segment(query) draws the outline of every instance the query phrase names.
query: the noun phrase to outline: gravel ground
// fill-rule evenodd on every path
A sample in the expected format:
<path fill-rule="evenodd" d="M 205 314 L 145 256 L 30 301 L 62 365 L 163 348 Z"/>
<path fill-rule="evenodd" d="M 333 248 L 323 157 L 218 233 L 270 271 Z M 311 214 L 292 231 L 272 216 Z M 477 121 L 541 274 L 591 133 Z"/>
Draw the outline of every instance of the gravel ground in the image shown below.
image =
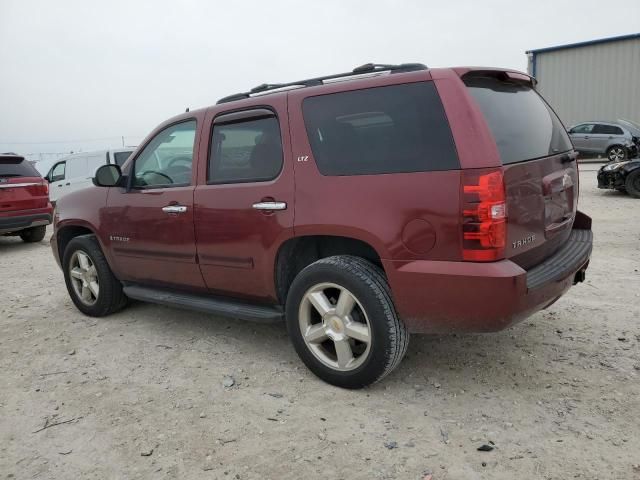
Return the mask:
<path fill-rule="evenodd" d="M 619 193 L 595 189 L 595 164 L 583 166 L 581 209 L 594 218 L 595 246 L 588 279 L 547 310 L 506 331 L 488 335 L 413 336 L 405 361 L 389 378 L 363 391 L 346 391 L 321 383 L 300 364 L 281 325 L 264 326 L 140 303 L 103 320 L 84 317 L 72 306 L 47 242 L 28 245 L 15 238 L 0 238 L 0 478 L 361 479 L 462 479 L 640 479 L 640 327 L 640 202 Z M 494 446 L 493 451 L 477 451 L 482 444 Z"/>

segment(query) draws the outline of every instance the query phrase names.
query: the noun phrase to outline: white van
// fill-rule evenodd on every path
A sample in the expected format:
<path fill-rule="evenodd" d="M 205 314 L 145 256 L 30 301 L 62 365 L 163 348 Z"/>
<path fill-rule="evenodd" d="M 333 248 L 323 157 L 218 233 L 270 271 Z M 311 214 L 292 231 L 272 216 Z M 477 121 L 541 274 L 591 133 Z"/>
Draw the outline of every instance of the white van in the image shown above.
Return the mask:
<path fill-rule="evenodd" d="M 66 194 L 92 185 L 92 180 L 98 167 L 107 164 L 117 164 L 122 166 L 133 151 L 133 148 L 123 148 L 121 149 L 115 149 L 75 153 L 60 159 L 50 168 L 45 178 L 49 181 L 50 185 L 49 189 L 51 202 L 54 203 L 61 197 Z"/>

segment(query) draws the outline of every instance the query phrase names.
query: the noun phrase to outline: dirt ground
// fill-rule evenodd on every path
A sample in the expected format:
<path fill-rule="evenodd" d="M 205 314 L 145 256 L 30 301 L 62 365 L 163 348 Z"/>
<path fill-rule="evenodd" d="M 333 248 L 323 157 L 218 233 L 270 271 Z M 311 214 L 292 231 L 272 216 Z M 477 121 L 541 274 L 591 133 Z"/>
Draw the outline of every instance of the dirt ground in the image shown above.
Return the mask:
<path fill-rule="evenodd" d="M 28 245 L 15 238 L 0 238 L 0 478 L 333 479 L 421 479 L 431 473 L 434 480 L 505 479 L 640 479 L 640 201 L 614 191 L 600 191 L 595 188 L 595 164 L 582 167 L 581 209 L 593 217 L 595 237 L 593 258 L 585 283 L 575 287 L 551 308 L 504 332 L 489 335 L 413 336 L 407 356 L 398 369 L 383 381 L 363 391 L 345 391 L 322 383 L 305 369 L 290 346 L 283 325 L 264 326 L 140 303 L 106 319 L 86 318 L 73 307 L 47 242 Z M 477 451 L 479 445 L 495 443 L 494 451 Z"/>

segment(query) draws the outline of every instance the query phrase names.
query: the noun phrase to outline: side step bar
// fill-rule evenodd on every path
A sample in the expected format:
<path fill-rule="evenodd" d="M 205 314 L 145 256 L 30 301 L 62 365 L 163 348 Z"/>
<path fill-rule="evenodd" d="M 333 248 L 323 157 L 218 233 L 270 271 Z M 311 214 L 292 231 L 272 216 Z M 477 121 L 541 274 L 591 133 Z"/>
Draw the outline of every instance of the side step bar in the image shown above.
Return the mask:
<path fill-rule="evenodd" d="M 172 291 L 132 284 L 125 284 L 122 289 L 126 295 L 133 299 L 170 306 L 175 306 L 222 316 L 263 323 L 273 323 L 283 321 L 284 313 L 282 307 L 275 305 L 262 305 L 247 303 L 234 299 Z"/>

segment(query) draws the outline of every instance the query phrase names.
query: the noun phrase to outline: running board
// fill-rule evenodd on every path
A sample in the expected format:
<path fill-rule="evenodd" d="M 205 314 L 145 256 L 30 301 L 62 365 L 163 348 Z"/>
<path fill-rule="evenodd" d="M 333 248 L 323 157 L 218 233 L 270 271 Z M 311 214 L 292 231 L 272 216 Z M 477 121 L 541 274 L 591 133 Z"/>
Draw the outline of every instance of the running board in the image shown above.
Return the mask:
<path fill-rule="evenodd" d="M 234 299 L 178 292 L 131 284 L 124 284 L 123 289 L 126 296 L 133 299 L 170 306 L 180 307 L 216 315 L 263 323 L 275 323 L 285 319 L 282 307 L 275 305 L 262 305 L 247 303 Z"/>

